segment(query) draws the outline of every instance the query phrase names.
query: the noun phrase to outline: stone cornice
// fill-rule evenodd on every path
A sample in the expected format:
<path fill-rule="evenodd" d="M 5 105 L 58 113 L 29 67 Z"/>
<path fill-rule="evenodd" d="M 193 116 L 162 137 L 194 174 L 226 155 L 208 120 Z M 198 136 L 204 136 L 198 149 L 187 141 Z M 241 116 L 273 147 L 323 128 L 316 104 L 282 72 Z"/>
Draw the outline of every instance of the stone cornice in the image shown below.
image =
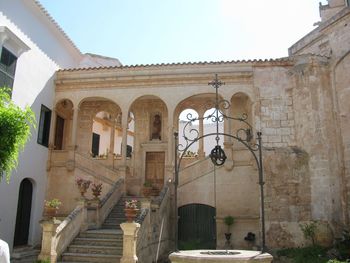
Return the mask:
<path fill-rule="evenodd" d="M 254 67 L 258 67 L 289 66 L 293 65 L 293 61 L 289 59 L 285 59 L 277 62 L 268 61 L 256 63 L 247 63 L 231 64 L 225 63 L 196 65 L 188 65 L 176 64 L 162 65 L 127 67 L 118 67 L 72 70 L 61 70 L 57 72 L 56 79 L 56 90 L 59 91 L 77 89 L 119 88 L 138 87 L 156 87 L 194 85 L 205 85 L 212 80 L 214 74 L 219 74 L 222 81 L 228 84 L 243 84 L 252 83 L 253 77 L 253 71 Z"/>

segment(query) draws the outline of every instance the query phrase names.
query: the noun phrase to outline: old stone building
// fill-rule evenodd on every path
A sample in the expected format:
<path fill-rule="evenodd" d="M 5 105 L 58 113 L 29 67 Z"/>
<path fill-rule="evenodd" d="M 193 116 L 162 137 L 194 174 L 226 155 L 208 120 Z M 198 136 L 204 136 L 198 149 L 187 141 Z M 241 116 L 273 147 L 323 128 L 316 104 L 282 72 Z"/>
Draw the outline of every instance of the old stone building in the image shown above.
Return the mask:
<path fill-rule="evenodd" d="M 350 12 L 348 4 L 342 0 L 335 0 L 320 8 L 322 20 L 317 28 L 292 46 L 289 50 L 289 56 L 281 59 L 156 65 L 125 66 L 59 70 L 56 75 L 55 116 L 52 120 L 53 131 L 50 138 L 51 149 L 48 164 L 48 183 L 47 198 L 58 197 L 63 200 L 64 206 L 59 212 L 66 215 L 75 208 L 74 198 L 79 196 L 73 181 L 79 176 L 103 182 L 104 191 L 108 191 L 118 177 L 125 178 L 125 190 L 127 195 L 140 196 L 144 181 L 149 180 L 160 190 L 174 179 L 174 131 L 178 130 L 180 112 L 191 109 L 203 116 L 214 96 L 214 89 L 208 85 L 216 73 L 225 84 L 219 90 L 220 97 L 231 103 L 230 115 L 235 116 L 246 113 L 254 131 L 262 131 L 263 153 L 266 188 L 265 198 L 267 245 L 271 247 L 298 246 L 304 242 L 299 226 L 300 222 L 319 221 L 320 239 L 326 244 L 349 224 L 350 163 L 349 102 L 349 65 L 350 36 L 349 32 Z M 233 227 L 233 244 L 237 247 L 248 247 L 252 245 L 243 239 L 249 231 L 260 237 L 259 224 L 260 213 L 257 171 L 250 153 L 236 142 L 224 138 L 224 146 L 229 158 L 223 167 L 215 169 L 203 149 L 204 142 L 199 141 L 198 155 L 184 159 L 180 175 L 178 194 L 178 205 L 180 209 L 187 205 L 200 204 L 215 208 L 216 245 L 223 248 L 225 227 L 222 219 L 229 214 L 237 219 Z M 95 122 L 99 122 L 108 131 L 103 140 L 107 140 L 106 154 L 99 158 L 91 158 L 91 150 L 94 143 L 93 128 Z M 224 125 L 224 133 L 233 133 L 241 127 Z M 132 154 L 127 156 L 127 144 L 132 144 Z M 203 134 L 203 122 L 199 126 L 199 132 Z"/>
<path fill-rule="evenodd" d="M 143 183 L 150 182 L 158 195 L 151 202 L 141 199 L 146 212 L 137 240 L 137 253 L 145 258 L 157 251 L 164 254 L 174 247 L 176 218 L 176 210 L 179 214 L 179 239 L 183 242 L 205 238 L 198 243 L 219 248 L 225 247 L 225 216 L 232 216 L 236 219 L 231 229 L 233 248 L 251 248 L 260 245 L 261 236 L 260 225 L 261 214 L 258 172 L 253 155 L 241 143 L 222 135 L 219 140 L 228 158 L 223 166 L 214 167 L 205 146 L 216 140 L 214 135 L 199 141 L 181 160 L 178 191 L 174 192 L 174 176 L 176 152 L 174 132 L 179 132 L 179 143 L 183 142 L 184 122 L 179 117 L 189 113 L 201 119 L 188 129 L 201 136 L 213 132 L 207 113 L 213 106 L 216 91 L 208 84 L 216 75 L 225 83 L 218 91 L 219 98 L 230 102 L 230 108 L 222 110 L 228 115 L 238 117 L 246 114 L 255 143 L 258 130 L 262 132 L 265 185 L 266 246 L 270 248 L 299 246 L 305 243 L 299 224 L 316 220 L 318 224 L 318 241 L 322 244 L 330 244 L 344 228 L 349 227 L 350 191 L 350 125 L 350 79 L 349 75 L 350 63 L 350 10 L 348 0 L 329 0 L 327 5 L 320 5 L 321 21 L 314 30 L 290 47 L 288 57 L 268 60 L 260 60 L 127 66 L 85 67 L 58 70 L 55 75 L 55 95 L 49 140 L 46 199 L 59 198 L 63 204 L 59 210 L 59 215 L 66 218 L 56 232 L 55 257 L 61 255 L 78 233 L 90 228 L 100 228 L 121 196 L 142 196 Z M 82 205 L 76 183 L 78 177 L 102 184 L 101 200 L 97 205 L 90 201 Z M 220 127 L 220 133 L 235 134 L 245 128 L 240 122 L 230 123 L 224 121 Z M 255 234 L 256 240 L 245 240 L 249 232 Z M 44 239 L 52 234 L 44 224 Z M 89 191 L 85 197 L 93 199 Z M 210 237 L 198 233 L 210 233 Z M 49 256 L 42 251 L 42 257 Z M 51 251 L 43 245 L 45 251 Z"/>

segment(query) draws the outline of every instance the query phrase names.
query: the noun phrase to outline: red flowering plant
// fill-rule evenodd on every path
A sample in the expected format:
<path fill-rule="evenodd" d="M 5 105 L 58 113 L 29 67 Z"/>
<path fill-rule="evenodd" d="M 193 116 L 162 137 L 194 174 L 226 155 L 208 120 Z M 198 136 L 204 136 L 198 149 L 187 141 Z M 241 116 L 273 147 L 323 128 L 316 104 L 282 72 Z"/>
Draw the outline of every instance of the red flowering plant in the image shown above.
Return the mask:
<path fill-rule="evenodd" d="M 130 199 L 132 200 L 126 200 L 125 203 L 125 209 L 136 209 L 138 208 L 137 203 L 139 202 L 135 199 Z"/>
<path fill-rule="evenodd" d="M 102 183 L 97 183 L 99 184 L 92 183 L 91 187 L 92 193 L 96 199 L 97 198 L 99 197 L 97 196 L 100 196 L 102 189 Z"/>
<path fill-rule="evenodd" d="M 84 196 L 85 193 L 89 187 L 91 183 L 91 181 L 90 180 L 86 180 L 82 178 L 78 177 L 76 180 L 76 183 L 82 196 Z"/>

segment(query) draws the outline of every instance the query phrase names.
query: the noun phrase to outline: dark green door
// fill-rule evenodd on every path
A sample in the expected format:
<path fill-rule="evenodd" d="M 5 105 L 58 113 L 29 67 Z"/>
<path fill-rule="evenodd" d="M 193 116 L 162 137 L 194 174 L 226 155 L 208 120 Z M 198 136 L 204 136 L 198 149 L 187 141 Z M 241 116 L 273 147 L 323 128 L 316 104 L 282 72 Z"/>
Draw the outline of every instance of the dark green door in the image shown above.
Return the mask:
<path fill-rule="evenodd" d="M 24 179 L 20 185 L 18 203 L 16 220 L 14 240 L 14 246 L 27 245 L 28 241 L 29 229 L 30 223 L 31 209 L 32 201 L 33 185 L 29 179 Z"/>
<path fill-rule="evenodd" d="M 216 233 L 215 208 L 207 205 L 199 204 L 190 204 L 181 207 L 178 209 L 179 221 L 179 249 L 185 250 L 194 249 L 216 249 Z"/>

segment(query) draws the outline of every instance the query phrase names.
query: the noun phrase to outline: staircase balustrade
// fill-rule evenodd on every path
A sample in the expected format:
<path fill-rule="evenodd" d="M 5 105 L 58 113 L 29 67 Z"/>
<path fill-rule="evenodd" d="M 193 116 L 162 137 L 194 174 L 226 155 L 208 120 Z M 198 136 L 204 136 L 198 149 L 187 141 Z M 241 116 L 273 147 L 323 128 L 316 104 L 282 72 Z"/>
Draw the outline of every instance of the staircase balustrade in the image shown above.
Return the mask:
<path fill-rule="evenodd" d="M 163 256 L 168 254 L 173 246 L 172 245 L 173 240 L 171 240 L 172 232 L 171 219 L 172 205 L 171 207 L 170 189 L 168 184 L 162 190 L 159 196 L 151 201 L 143 200 L 141 212 L 135 222 L 140 225 L 140 229 L 135 237 L 136 241 L 136 252 L 139 263 L 157 262 L 158 259 Z M 128 248 L 123 247 L 123 251 Z"/>
<path fill-rule="evenodd" d="M 88 212 L 89 228 L 100 228 L 102 224 L 105 220 L 113 208 L 117 203 L 121 197 L 124 193 L 124 179 L 120 178 L 113 186 L 107 194 L 96 204 L 89 204 L 88 208 Z"/>
<path fill-rule="evenodd" d="M 102 224 L 110 212 L 124 193 L 124 179 L 120 178 L 113 186 L 110 190 L 102 199 L 96 203 L 83 199 L 79 200 L 77 206 L 62 222 L 54 218 L 49 220 L 42 220 L 41 224 L 43 228 L 42 249 L 38 259 L 42 260 L 50 260 L 51 263 L 55 263 L 60 256 L 67 248 L 72 241 L 79 233 L 91 228 L 99 228 Z"/>
<path fill-rule="evenodd" d="M 50 260 L 51 263 L 56 263 L 58 258 L 68 246 L 71 242 L 80 232 L 85 230 L 87 218 L 87 214 L 85 202 L 83 199 L 77 206 L 62 222 L 54 218 L 49 220 L 43 220 L 40 222 L 43 229 L 42 247 L 39 256 L 39 260 Z"/>

